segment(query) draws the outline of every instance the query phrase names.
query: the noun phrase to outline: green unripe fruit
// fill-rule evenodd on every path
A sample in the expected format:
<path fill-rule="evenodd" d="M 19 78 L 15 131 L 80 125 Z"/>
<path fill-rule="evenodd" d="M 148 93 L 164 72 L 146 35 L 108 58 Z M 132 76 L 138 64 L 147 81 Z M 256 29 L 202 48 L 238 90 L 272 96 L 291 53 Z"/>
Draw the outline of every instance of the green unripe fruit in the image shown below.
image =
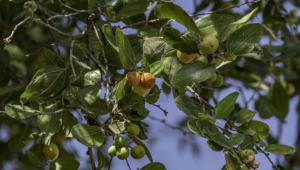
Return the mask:
<path fill-rule="evenodd" d="M 253 151 L 249 149 L 245 149 L 247 150 L 243 150 L 241 153 L 241 157 L 244 158 L 249 158 L 247 157 L 251 156 L 255 157 L 255 155 L 254 151 Z"/>
<path fill-rule="evenodd" d="M 215 72 L 207 81 L 212 83 L 213 82 L 217 79 L 217 74 Z"/>
<path fill-rule="evenodd" d="M 116 153 L 117 157 L 121 160 L 127 159 L 129 156 L 129 151 L 126 147 L 122 147 L 118 149 Z"/>
<path fill-rule="evenodd" d="M 108 154 L 111 156 L 116 156 L 116 152 L 117 150 L 116 146 L 112 145 L 114 146 L 111 146 L 108 150 Z"/>
<path fill-rule="evenodd" d="M 157 4 L 154 9 L 154 15 L 158 18 L 164 18 L 164 16 L 161 10 L 161 8 L 162 4 Z"/>
<path fill-rule="evenodd" d="M 131 156 L 135 159 L 139 159 L 143 158 L 145 154 L 145 150 L 142 146 L 138 145 L 134 147 L 131 151 Z"/>
<path fill-rule="evenodd" d="M 206 56 L 202 55 L 200 55 L 197 59 L 197 61 L 200 61 L 206 64 L 208 64 L 208 60 Z"/>
<path fill-rule="evenodd" d="M 148 94 L 150 92 L 151 88 L 147 89 L 143 87 L 139 84 L 138 86 L 132 88 L 134 92 L 141 96 Z"/>
<path fill-rule="evenodd" d="M 232 54 L 230 54 L 227 50 L 224 54 L 224 58 L 230 61 L 232 61 L 236 59 L 238 57 L 236 55 Z"/>
<path fill-rule="evenodd" d="M 56 160 L 59 155 L 59 150 L 56 144 L 52 143 L 49 145 L 44 145 L 42 148 L 42 152 L 44 156 L 46 162 L 47 161 L 52 161 Z"/>
<path fill-rule="evenodd" d="M 125 146 L 125 142 L 126 142 L 124 137 L 119 136 L 115 138 L 113 142 L 113 144 L 114 144 L 116 148 L 120 148 L 124 146 Z"/>
<path fill-rule="evenodd" d="M 140 130 L 139 126 L 135 124 L 131 124 L 127 127 L 127 131 L 128 135 L 133 136 L 137 136 L 139 134 Z"/>
<path fill-rule="evenodd" d="M 222 86 L 222 85 L 224 81 L 224 79 L 222 75 L 218 74 L 216 79 L 212 84 L 213 86 L 218 87 Z"/>
<path fill-rule="evenodd" d="M 217 38 L 212 36 L 209 36 L 205 37 L 202 41 L 201 45 L 201 49 L 206 53 L 210 54 L 215 52 L 218 48 L 219 46 L 219 42 Z"/>

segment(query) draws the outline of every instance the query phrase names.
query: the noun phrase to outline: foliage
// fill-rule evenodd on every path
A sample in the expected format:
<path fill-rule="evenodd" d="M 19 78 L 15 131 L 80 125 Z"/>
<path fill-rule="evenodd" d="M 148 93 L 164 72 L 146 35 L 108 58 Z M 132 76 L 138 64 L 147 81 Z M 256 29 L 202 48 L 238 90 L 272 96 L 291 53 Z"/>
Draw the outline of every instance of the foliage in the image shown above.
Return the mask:
<path fill-rule="evenodd" d="M 299 157 L 299 149 L 282 144 L 270 134 L 270 127 L 265 123 L 254 118 L 257 112 L 264 119 L 275 117 L 284 122 L 290 109 L 290 100 L 300 95 L 300 53 L 299 34 L 296 30 L 300 23 L 295 11 L 288 12 L 284 7 L 284 1 L 243 1 L 236 0 L 227 2 L 203 0 L 195 8 L 195 14 L 190 15 L 181 7 L 171 1 L 155 0 L 99 0 L 79 1 L 67 0 L 51 1 L 34 0 L 25 2 L 24 0 L 0 1 L 0 35 L 4 41 L 0 43 L 0 90 L 1 128 L 6 127 L 10 135 L 9 141 L 1 141 L 0 168 L 6 168 L 5 162 L 20 162 L 15 169 L 48 168 L 41 150 L 42 146 L 57 143 L 63 156 L 50 163 L 50 170 L 63 169 L 77 169 L 81 166 L 78 160 L 74 159 L 74 153 L 64 149 L 61 144 L 68 140 L 75 139 L 87 148 L 92 170 L 110 168 L 113 163 L 103 146 L 112 146 L 108 139 L 112 137 L 123 136 L 130 140 L 122 148 L 126 153 L 126 159 L 134 143 L 141 148 L 150 162 L 140 170 L 167 169 L 162 162 L 154 162 L 151 153 L 144 141 L 152 137 L 147 135 L 146 130 L 149 126 L 144 120 L 150 117 L 150 111 L 146 106 L 150 104 L 160 109 L 167 115 L 162 103 L 156 104 L 159 98 L 172 92 L 175 104 L 188 117 L 183 122 L 193 134 L 206 139 L 208 147 L 215 151 L 223 151 L 226 162 L 223 169 L 240 169 L 245 165 L 253 168 L 259 164 L 251 165 L 241 158 L 242 151 L 248 149 L 267 156 L 274 169 L 284 165 L 286 169 L 293 169 L 300 166 Z M 129 71 L 137 71 L 141 73 L 149 73 L 156 77 L 156 85 L 150 89 L 140 87 L 142 92 L 138 94 L 133 91 L 125 77 Z M 207 36 L 216 36 L 214 53 L 205 53 L 201 45 Z M 269 157 L 269 152 L 280 155 L 287 155 L 285 164 L 276 165 Z M 193 62 L 181 63 L 177 56 L 177 51 L 187 56 L 192 55 Z M 243 105 L 237 102 L 238 97 L 245 97 L 245 88 L 252 92 Z M 183 34 L 173 26 L 174 21 L 187 28 Z M 246 5 L 250 6 L 244 14 L 237 13 L 233 10 Z M 126 128 L 134 123 L 137 133 L 129 135 Z M 214 91 L 224 91 L 228 95 L 222 99 L 215 95 Z M 238 91 L 229 93 L 227 87 L 241 85 Z M 258 13 L 262 15 L 262 23 L 252 22 Z M 199 13 L 212 4 L 212 12 Z M 260 43 L 263 36 L 271 43 L 264 45 Z M 136 34 L 128 34 L 126 29 L 134 29 Z M 291 1 L 295 6 L 300 7 L 299 1 Z M 274 40 L 280 41 L 280 45 L 273 45 Z M 213 76 L 218 77 L 213 83 L 210 78 Z M 98 151 L 96 165 L 94 151 Z M 255 104 L 255 110 L 250 108 L 249 104 Z M 231 59 L 225 55 L 238 56 Z M 155 12 L 152 8 L 159 5 Z M 26 147 L 26 155 L 22 150 Z"/>

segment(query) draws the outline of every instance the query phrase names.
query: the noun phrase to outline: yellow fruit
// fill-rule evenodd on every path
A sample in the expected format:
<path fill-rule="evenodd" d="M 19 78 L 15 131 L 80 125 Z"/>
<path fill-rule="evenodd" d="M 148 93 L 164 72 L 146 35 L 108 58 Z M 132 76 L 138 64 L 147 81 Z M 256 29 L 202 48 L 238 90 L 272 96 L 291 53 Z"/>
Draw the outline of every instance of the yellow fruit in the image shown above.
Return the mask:
<path fill-rule="evenodd" d="M 141 77 L 139 73 L 136 71 L 130 71 L 130 72 L 126 74 L 126 78 L 125 78 L 128 85 L 132 87 L 137 87 L 135 86 L 139 85 Z"/>
<path fill-rule="evenodd" d="M 131 151 L 131 156 L 135 159 L 139 159 L 143 158 L 145 154 L 145 150 L 142 146 L 138 145 L 134 147 Z"/>
<path fill-rule="evenodd" d="M 201 45 L 201 49 L 206 53 L 210 54 L 215 52 L 218 48 L 219 46 L 219 42 L 217 38 L 212 36 L 209 36 L 205 37 L 202 41 Z"/>
<path fill-rule="evenodd" d="M 44 156 L 46 162 L 47 161 L 52 161 L 56 160 L 59 155 L 59 150 L 56 144 L 52 143 L 49 145 L 44 145 L 42 148 L 42 152 Z"/>
<path fill-rule="evenodd" d="M 155 85 L 155 76 L 153 74 L 149 73 L 144 73 L 141 75 L 141 79 L 140 84 L 143 88 L 150 89 Z"/>
<path fill-rule="evenodd" d="M 139 84 L 138 86 L 134 87 L 133 86 L 133 91 L 139 95 L 141 96 L 145 95 L 149 93 L 151 89 L 148 89 L 144 88 Z"/>
<path fill-rule="evenodd" d="M 179 60 L 183 63 L 187 63 L 185 64 L 189 63 L 195 59 L 198 55 L 199 54 L 187 54 L 182 52 L 178 50 L 177 51 L 177 56 Z"/>
<path fill-rule="evenodd" d="M 154 9 L 154 15 L 158 18 L 164 18 L 164 16 L 161 10 L 161 8 L 162 4 L 157 4 Z"/>

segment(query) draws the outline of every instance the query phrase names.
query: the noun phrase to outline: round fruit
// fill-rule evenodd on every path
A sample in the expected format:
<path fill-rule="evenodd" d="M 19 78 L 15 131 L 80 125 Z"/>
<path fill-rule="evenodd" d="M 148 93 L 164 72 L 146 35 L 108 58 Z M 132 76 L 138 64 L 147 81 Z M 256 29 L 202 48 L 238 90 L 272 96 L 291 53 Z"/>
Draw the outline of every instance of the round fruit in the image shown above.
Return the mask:
<path fill-rule="evenodd" d="M 56 144 L 52 143 L 49 145 L 44 145 L 42 148 L 42 152 L 44 156 L 46 162 L 47 161 L 54 161 L 59 155 L 59 150 Z"/>
<path fill-rule="evenodd" d="M 124 137 L 119 136 L 115 138 L 113 142 L 113 144 L 114 144 L 116 148 L 120 148 L 124 146 L 125 146 L 125 142 L 126 142 Z"/>
<path fill-rule="evenodd" d="M 181 51 L 177 50 L 177 56 L 179 60 L 183 63 L 187 63 L 186 64 L 191 62 L 192 61 L 196 58 L 197 54 L 190 54 L 182 53 Z"/>
<path fill-rule="evenodd" d="M 164 16 L 161 10 L 161 8 L 162 4 L 157 4 L 154 9 L 154 15 L 158 18 L 164 18 Z"/>
<path fill-rule="evenodd" d="M 132 87 L 135 87 L 139 85 L 141 77 L 140 74 L 136 71 L 129 71 L 131 72 L 127 73 L 125 78 L 128 85 Z"/>
<path fill-rule="evenodd" d="M 249 166 L 254 169 L 255 169 L 259 168 L 260 164 L 257 160 L 254 160 L 253 164 L 251 165 L 253 166 Z"/>
<path fill-rule="evenodd" d="M 145 95 L 149 93 L 151 89 L 147 89 L 143 87 L 139 84 L 138 86 L 134 87 L 133 86 L 133 91 L 139 95 L 141 96 Z"/>
<path fill-rule="evenodd" d="M 118 149 L 116 153 L 117 157 L 122 160 L 127 159 L 129 156 L 129 151 L 126 147 L 122 147 Z"/>
<path fill-rule="evenodd" d="M 135 159 L 139 159 L 143 158 L 145 154 L 145 150 L 142 146 L 138 145 L 134 147 L 131 151 L 131 156 Z"/>
<path fill-rule="evenodd" d="M 244 158 L 248 158 L 249 156 L 253 156 L 254 158 L 255 154 L 254 151 L 253 151 L 249 149 L 246 149 L 241 152 L 241 157 Z"/>
<path fill-rule="evenodd" d="M 227 50 L 224 54 L 224 58 L 230 61 L 232 61 L 236 59 L 238 57 L 236 55 L 232 54 L 230 54 Z"/>
<path fill-rule="evenodd" d="M 224 79 L 222 75 L 218 74 L 216 79 L 212 84 L 213 86 L 218 87 L 222 86 L 222 85 L 224 81 Z"/>
<path fill-rule="evenodd" d="M 217 38 L 212 36 L 209 36 L 205 37 L 202 41 L 201 45 L 201 49 L 206 53 L 210 54 L 215 52 L 218 48 L 219 46 L 219 42 Z"/>
<path fill-rule="evenodd" d="M 213 82 L 217 79 L 217 74 L 215 72 L 207 81 L 212 83 Z"/>
<path fill-rule="evenodd" d="M 143 73 L 141 76 L 141 80 L 140 84 L 143 88 L 150 89 L 155 85 L 155 76 L 153 74 L 149 73 Z"/>
<path fill-rule="evenodd" d="M 128 135 L 133 136 L 137 136 L 139 134 L 140 130 L 139 126 L 135 124 L 131 124 L 127 127 L 127 131 Z"/>
<path fill-rule="evenodd" d="M 200 61 L 206 64 L 208 63 L 208 61 L 207 57 L 203 56 L 205 55 L 200 55 L 197 59 L 197 61 Z"/>
<path fill-rule="evenodd" d="M 289 83 L 287 83 L 286 90 L 287 94 L 289 95 L 293 95 L 295 92 L 295 86 L 293 84 Z"/>
<path fill-rule="evenodd" d="M 117 150 L 116 146 L 112 145 L 114 146 L 111 146 L 108 150 L 108 154 L 111 156 L 116 156 L 116 152 Z"/>

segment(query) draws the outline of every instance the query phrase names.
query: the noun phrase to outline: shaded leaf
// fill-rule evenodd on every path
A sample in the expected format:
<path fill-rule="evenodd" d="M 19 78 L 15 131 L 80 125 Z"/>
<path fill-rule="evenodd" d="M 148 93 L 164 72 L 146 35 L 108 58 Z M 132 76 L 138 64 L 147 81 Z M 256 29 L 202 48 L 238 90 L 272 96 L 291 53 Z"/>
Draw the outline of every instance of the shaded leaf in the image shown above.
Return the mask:
<path fill-rule="evenodd" d="M 160 60 L 161 56 L 167 51 L 168 47 L 168 45 L 164 42 L 162 38 L 156 37 L 152 37 L 147 39 L 146 40 L 143 45 L 143 54 L 146 58 L 149 63 L 151 64 L 159 60 Z"/>
<path fill-rule="evenodd" d="M 101 78 L 101 74 L 100 70 L 96 70 L 88 72 L 83 75 L 78 79 L 72 83 L 72 85 L 79 86 L 89 86 L 97 84 L 99 81 L 100 83 Z"/>
<path fill-rule="evenodd" d="M 179 95 L 181 96 L 176 97 L 174 103 L 175 101 L 176 106 L 188 116 L 192 118 L 198 119 L 198 113 L 201 112 L 205 112 L 202 109 L 201 105 L 196 101 L 189 97 L 184 95 Z"/>
<path fill-rule="evenodd" d="M 48 135 L 52 136 L 56 134 L 59 131 L 60 127 L 60 123 L 59 119 L 58 114 L 53 114 L 49 115 L 38 115 L 37 118 L 37 124 L 41 132 L 42 132 Z"/>
<path fill-rule="evenodd" d="M 50 165 L 49 169 L 52 170 L 77 170 L 79 168 L 80 164 L 76 159 L 70 158 L 60 158 L 55 161 L 56 162 L 51 162 Z"/>
<path fill-rule="evenodd" d="M 158 162 L 152 162 L 154 163 L 150 163 L 141 168 L 140 170 L 167 170 L 165 166 L 162 164 Z"/>
<path fill-rule="evenodd" d="M 34 153 L 30 151 L 28 151 L 28 156 L 29 158 L 31 163 L 36 167 L 40 168 L 44 167 L 44 163 L 45 165 L 44 161 L 41 160 L 43 159 L 41 159 Z"/>
<path fill-rule="evenodd" d="M 101 146 L 104 142 L 105 141 L 105 137 L 104 133 L 99 127 L 87 125 L 88 124 L 79 124 L 74 126 L 73 127 L 71 131 L 71 132 L 74 138 L 84 145 L 90 147 L 97 147 Z"/>
<path fill-rule="evenodd" d="M 136 2 L 129 3 L 123 6 L 119 12 L 117 13 L 116 18 L 118 20 L 119 20 L 133 16 L 138 15 L 136 14 L 144 13 L 149 5 L 150 1 L 144 0 L 140 0 L 138 1 L 134 1 Z"/>
<path fill-rule="evenodd" d="M 231 134 L 229 138 L 229 140 L 232 145 L 232 146 L 237 145 L 241 145 L 239 144 L 243 143 L 244 139 L 244 135 L 238 133 L 236 134 Z"/>
<path fill-rule="evenodd" d="M 118 52 L 119 50 L 118 45 L 114 36 L 113 37 L 113 32 L 111 26 L 109 24 L 105 24 L 102 26 L 103 32 L 103 33 L 106 39 L 113 48 Z"/>
<path fill-rule="evenodd" d="M 44 61 L 47 65 L 53 65 L 58 67 L 65 68 L 65 64 L 63 60 L 55 53 L 47 48 L 43 48 L 42 53 L 42 54 Z"/>
<path fill-rule="evenodd" d="M 5 111 L 7 114 L 9 116 L 16 119 L 25 119 L 33 116 L 37 114 L 37 111 L 34 110 L 29 107 L 21 105 L 17 105 L 7 104 L 5 107 Z"/>

